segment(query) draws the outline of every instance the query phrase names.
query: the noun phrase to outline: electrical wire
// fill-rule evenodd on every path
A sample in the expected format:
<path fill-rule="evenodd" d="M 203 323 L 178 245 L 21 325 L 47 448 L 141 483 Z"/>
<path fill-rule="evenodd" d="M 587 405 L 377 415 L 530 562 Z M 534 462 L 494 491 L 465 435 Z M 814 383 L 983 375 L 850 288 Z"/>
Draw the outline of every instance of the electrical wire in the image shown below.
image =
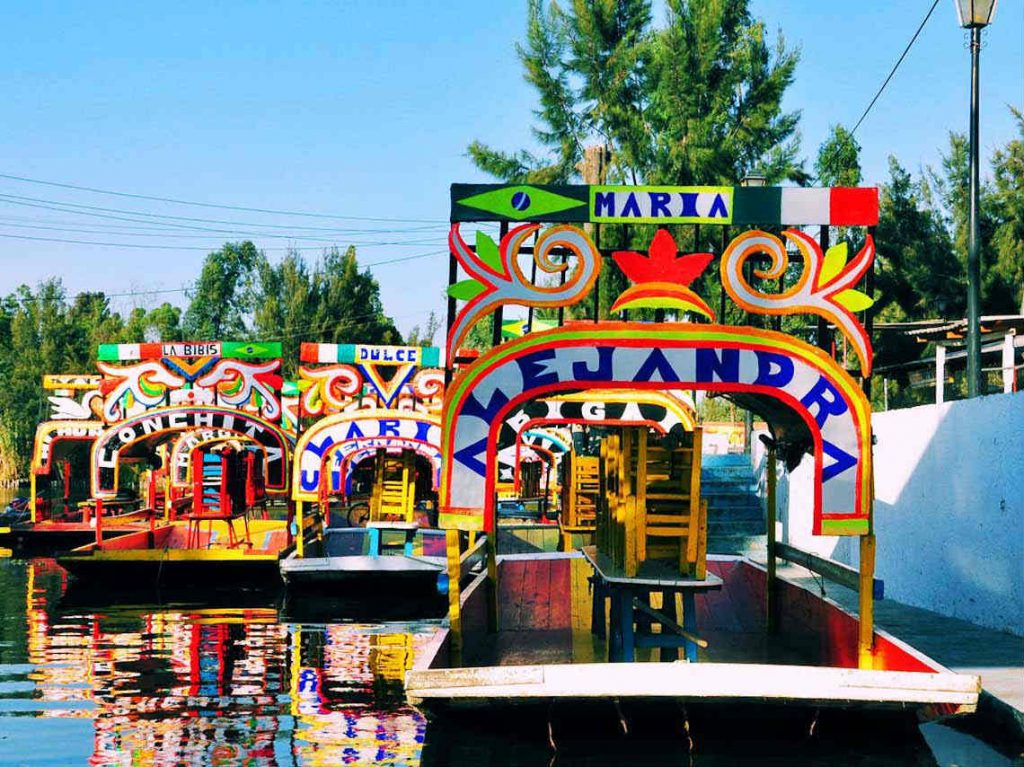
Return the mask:
<path fill-rule="evenodd" d="M 8 174 L 0 173 L 0 178 L 20 182 L 119 197 L 198 207 L 263 213 L 267 214 L 325 219 L 413 223 L 439 223 L 441 219 L 425 219 L 378 217 L 368 217 L 270 209 L 212 203 L 118 191 L 60 182 L 55 182 Z"/>
<path fill-rule="evenodd" d="M 72 300 L 81 295 L 102 293 L 105 298 L 125 298 L 178 293 L 186 293 L 195 287 L 194 283 L 178 288 L 167 288 L 139 291 L 132 291 L 113 293 L 109 293 L 101 291 L 83 291 L 72 296 Z M 450 253 L 447 249 L 377 261 L 359 265 L 361 269 L 383 266 L 415 260 L 427 258 Z M 45 299 L 39 296 L 16 297 L 17 302 L 22 304 Z"/>
<path fill-rule="evenodd" d="M 252 227 L 283 229 L 291 231 L 301 229 L 312 231 L 343 232 L 357 230 L 346 230 L 333 227 L 318 227 L 269 224 L 170 215 L 88 205 L 76 203 L 0 193 L 0 201 L 14 205 L 51 210 L 67 213 L 143 223 L 164 223 L 160 221 L 153 221 L 149 219 L 164 219 L 168 221 L 197 223 L 215 223 L 247 228 Z M 359 230 L 365 233 L 383 233 L 437 230 L 446 228 L 435 224 L 431 227 L 384 230 L 379 229 Z M 145 218 L 123 218 L 107 214 L 127 214 L 128 215 Z M 187 228 L 200 228 L 192 226 Z"/>
<path fill-rule="evenodd" d="M 851 131 L 851 136 L 854 135 L 861 124 L 867 116 L 907 55 L 934 11 L 940 0 L 935 0 L 904 50 L 881 86 Z"/>
<path fill-rule="evenodd" d="M 45 242 L 131 249 L 178 250 L 205 251 L 217 250 L 218 246 L 180 245 L 169 245 L 146 243 L 123 243 L 46 237 L 15 234 L 0 232 L 0 238 Z M 380 247 L 385 246 L 414 245 L 418 246 L 429 244 L 432 240 L 401 243 L 385 242 L 355 243 L 338 243 L 338 247 L 353 245 L 359 245 L 365 247 Z M 275 251 L 321 251 L 325 249 L 324 245 L 317 246 L 299 246 L 265 247 L 260 250 Z"/>
<path fill-rule="evenodd" d="M 321 242 L 330 245 L 337 245 L 342 242 L 346 245 L 355 245 L 365 247 L 381 247 L 386 246 L 405 247 L 429 245 L 438 242 L 438 237 L 426 239 L 421 238 L 409 240 L 361 240 L 346 238 L 336 238 L 330 239 L 322 237 L 296 236 L 266 233 L 236 232 L 225 229 L 225 233 L 252 239 L 267 238 L 295 241 Z M 211 239 L 211 235 L 201 234 L 185 234 L 162 232 L 140 232 L 128 230 L 99 230 L 50 226 L 35 224 L 4 223 L 0 220 L 0 225 L 21 229 L 34 229 L 94 235 L 108 234 L 133 237 L 158 237 L 166 240 L 177 239 Z M 209 249 L 216 250 L 222 244 L 222 240 Z"/>

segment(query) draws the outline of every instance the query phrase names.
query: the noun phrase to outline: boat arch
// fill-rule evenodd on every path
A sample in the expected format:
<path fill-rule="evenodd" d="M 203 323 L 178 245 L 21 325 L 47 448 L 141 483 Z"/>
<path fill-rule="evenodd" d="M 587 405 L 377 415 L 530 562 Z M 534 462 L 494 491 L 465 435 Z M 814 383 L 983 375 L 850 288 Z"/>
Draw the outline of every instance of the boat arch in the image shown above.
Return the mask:
<path fill-rule="evenodd" d="M 378 410 L 355 410 L 326 417 L 314 424 L 298 441 L 295 452 L 295 469 L 292 480 L 292 499 L 299 501 L 317 502 L 320 485 L 325 479 L 327 459 L 332 455 L 340 456 L 343 464 L 348 456 L 362 451 L 382 449 L 409 449 L 429 458 L 436 471 L 441 462 L 440 440 L 441 432 L 439 416 L 412 411 Z"/>
<path fill-rule="evenodd" d="M 255 415 L 237 409 L 213 406 L 175 406 L 151 409 L 110 426 L 97 438 L 92 447 L 91 476 L 92 493 L 96 497 L 109 497 L 116 494 L 119 484 L 119 464 L 123 455 L 129 454 L 141 444 L 150 446 L 162 443 L 183 432 L 206 429 L 231 433 L 259 445 L 266 454 L 266 488 L 269 493 L 283 493 L 288 491 L 290 475 L 289 453 L 292 440 L 279 426 Z"/>
<path fill-rule="evenodd" d="M 328 488 L 330 492 L 339 492 L 343 490 L 345 495 L 351 494 L 351 482 L 353 469 L 362 461 L 377 454 L 379 447 L 360 447 L 351 452 L 340 452 L 332 447 L 323 457 L 322 472 L 328 475 Z M 431 467 L 431 485 L 435 491 L 439 488 L 442 460 L 439 446 L 416 441 L 397 438 L 393 442 L 392 449 L 409 450 L 428 461 Z M 332 458 L 335 465 L 331 467 Z M 368 438 L 371 443 L 373 438 Z"/>
<path fill-rule="evenodd" d="M 525 402 L 513 410 L 502 425 L 498 438 L 497 460 L 500 481 L 513 481 L 518 490 L 518 466 L 523 434 L 538 426 L 573 425 L 601 426 L 627 424 L 646 425 L 664 434 L 685 430 L 692 431 L 696 421 L 695 405 L 686 391 L 605 390 L 600 392 L 586 391 L 559 395 Z"/>
<path fill-rule="evenodd" d="M 198 447 L 210 445 L 229 440 L 241 438 L 236 433 L 221 429 L 202 429 L 183 432 L 174 442 L 169 453 L 169 463 L 171 484 L 178 487 L 188 486 L 191 482 L 190 473 L 190 457 L 193 450 Z"/>
<path fill-rule="evenodd" d="M 497 436 L 504 419 L 525 401 L 562 392 L 595 389 L 702 390 L 779 403 L 792 415 L 809 442 L 814 462 L 814 533 L 829 535 L 867 534 L 870 528 L 871 432 L 868 403 L 858 384 L 826 353 L 802 341 L 772 330 L 686 323 L 660 324 L 608 322 L 588 326 L 560 328 L 533 334 L 490 351 L 451 385 L 443 412 L 443 450 L 450 459 L 442 469 L 441 505 L 443 526 L 494 530 L 494 494 Z"/>

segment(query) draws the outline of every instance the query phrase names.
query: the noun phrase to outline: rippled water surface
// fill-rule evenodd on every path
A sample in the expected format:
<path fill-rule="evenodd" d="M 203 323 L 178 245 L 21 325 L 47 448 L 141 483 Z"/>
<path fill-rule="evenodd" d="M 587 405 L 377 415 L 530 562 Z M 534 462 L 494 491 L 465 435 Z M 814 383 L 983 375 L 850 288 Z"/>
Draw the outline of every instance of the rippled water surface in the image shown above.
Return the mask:
<path fill-rule="evenodd" d="M 438 627 L 430 622 L 374 625 L 350 623 L 308 624 L 279 621 L 276 607 L 227 608 L 166 605 L 75 606 L 75 600 L 62 600 L 67 577 L 52 560 L 38 559 L 26 562 L 0 561 L 0 764 L 173 765 L 177 764 L 252 765 L 419 764 L 425 729 L 423 718 L 404 703 L 401 681 L 418 648 Z"/>

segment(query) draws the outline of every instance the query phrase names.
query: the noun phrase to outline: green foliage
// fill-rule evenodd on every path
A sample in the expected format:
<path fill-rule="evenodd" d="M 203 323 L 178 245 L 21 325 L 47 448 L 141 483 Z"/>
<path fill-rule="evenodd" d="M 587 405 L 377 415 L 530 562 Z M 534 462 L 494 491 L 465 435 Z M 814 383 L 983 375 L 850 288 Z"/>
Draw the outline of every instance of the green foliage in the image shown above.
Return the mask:
<path fill-rule="evenodd" d="M 655 165 L 646 176 L 653 183 L 694 184 L 735 183 L 750 172 L 761 172 L 771 184 L 786 179 L 805 184 L 808 176 L 797 159 L 799 112 L 782 113 L 782 97 L 791 83 L 799 57 L 795 50 L 787 50 L 781 32 L 771 46 L 762 22 L 752 19 L 747 0 L 718 0 L 714 2 L 668 1 L 668 26 L 655 36 L 653 102 L 649 120 L 656 148 Z"/>
<path fill-rule="evenodd" d="M 969 197 L 969 147 L 963 135 L 953 133 L 939 169 L 928 169 L 923 178 L 916 179 L 890 157 L 890 180 L 881 189 L 879 222 L 876 232 L 876 322 L 890 322 L 965 317 L 966 304 L 967 209 Z M 982 315 L 1013 314 L 1023 310 L 1024 281 L 1024 191 L 1024 117 L 1014 111 L 1021 135 L 993 153 L 994 182 L 980 188 Z M 884 333 L 875 337 L 876 367 L 913 360 L 933 351 L 899 333 Z M 899 376 L 889 390 L 890 407 L 931 400 L 931 389 L 911 390 L 905 377 Z"/>
<path fill-rule="evenodd" d="M 815 165 L 816 180 L 820 186 L 831 187 L 855 187 L 860 184 L 862 177 L 859 159 L 860 146 L 849 132 L 841 125 L 833 125 L 830 130 L 829 136 L 819 149 Z"/>
<path fill-rule="evenodd" d="M 247 332 L 245 320 L 247 313 L 255 306 L 254 279 L 263 257 L 251 241 L 238 243 L 227 243 L 219 250 L 209 254 L 204 262 L 201 273 L 189 294 L 190 304 L 184 316 L 183 329 L 186 335 L 195 340 L 220 340 L 226 338 L 244 338 Z"/>
<path fill-rule="evenodd" d="M 82 293 L 69 300 L 60 280 L 50 279 L 37 286 L 35 290 L 23 285 L 0 302 L 0 413 L 0 479 L 26 475 L 36 425 L 47 413 L 46 393 L 40 387 L 42 375 L 50 373 L 81 373 L 95 370 L 96 348 L 101 343 L 134 342 L 172 337 L 160 335 L 165 331 L 176 330 L 180 310 L 167 304 L 148 312 L 141 308 L 133 309 L 126 322 L 118 313 L 111 310 L 108 298 L 101 292 Z"/>
<path fill-rule="evenodd" d="M 310 268 L 297 253 L 288 254 L 278 265 L 271 265 L 251 242 L 229 243 L 207 257 L 185 312 L 167 302 L 148 311 L 138 306 L 124 316 L 111 309 L 109 299 L 101 292 L 86 292 L 69 299 L 59 279 L 48 279 L 33 289 L 23 285 L 0 301 L 0 481 L 26 476 L 36 425 L 47 416 L 48 404 L 40 381 L 44 374 L 95 372 L 97 346 L 103 343 L 131 343 L 170 340 L 279 340 L 284 343 L 285 375 L 294 375 L 301 340 L 381 344 L 402 342 L 392 320 L 384 314 L 377 283 L 368 271 L 359 272 L 355 249 L 329 251 Z M 436 330 L 436 317 L 426 327 L 431 338 Z"/>
<path fill-rule="evenodd" d="M 379 286 L 369 270 L 359 271 L 355 248 L 350 246 L 344 253 L 335 248 L 328 251 L 310 267 L 297 252 L 290 252 L 278 265 L 271 265 L 261 254 L 253 287 L 254 306 L 250 336 L 263 341 L 281 341 L 284 360 L 285 378 L 296 375 L 299 347 L 302 341 L 329 343 L 355 342 L 369 344 L 392 344 L 401 342 L 401 338 L 390 317 L 384 315 Z"/>
<path fill-rule="evenodd" d="M 540 103 L 533 133 L 549 154 L 539 159 L 525 149 L 506 154 L 474 141 L 468 153 L 480 169 L 506 182 L 563 183 L 576 177 L 585 143 L 600 141 L 611 149 L 610 182 L 682 184 L 733 184 L 751 171 L 765 173 L 771 182 L 787 179 L 806 184 L 808 177 L 798 159 L 797 113 L 782 113 L 781 100 L 793 77 L 798 57 L 779 36 L 773 45 L 767 41 L 763 24 L 750 16 L 748 0 L 720 0 L 697 3 L 669 0 L 665 27 L 653 27 L 650 0 L 573 0 L 564 10 L 558 4 L 533 0 L 528 4 L 526 42 L 517 47 L 527 81 L 536 89 Z"/>
<path fill-rule="evenodd" d="M 441 328 L 442 322 L 435 312 L 431 311 L 426 323 L 422 328 L 417 324 L 410 330 L 405 343 L 410 346 L 430 347 L 435 345 L 435 337 L 437 333 Z"/>
<path fill-rule="evenodd" d="M 1024 314 L 1024 115 L 1021 111 L 1011 108 L 1018 126 L 1018 137 L 994 153 L 993 160 L 994 182 L 988 201 L 995 213 L 996 221 L 991 241 L 993 256 L 990 280 L 987 285 L 987 291 L 997 305 L 1001 307 L 1014 305 L 1019 313 Z"/>

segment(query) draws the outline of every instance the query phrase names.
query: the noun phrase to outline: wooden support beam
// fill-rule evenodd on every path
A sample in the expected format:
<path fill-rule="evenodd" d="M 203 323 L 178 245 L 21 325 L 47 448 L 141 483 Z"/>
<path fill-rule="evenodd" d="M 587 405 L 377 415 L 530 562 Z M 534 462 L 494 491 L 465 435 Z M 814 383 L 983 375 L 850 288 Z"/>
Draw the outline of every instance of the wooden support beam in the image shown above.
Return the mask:
<path fill-rule="evenodd" d="M 828 580 L 856 591 L 860 590 L 860 579 L 861 575 L 859 570 L 843 563 L 828 559 L 781 542 L 775 542 L 773 547 L 775 556 L 806 568 L 822 576 Z M 884 581 L 880 579 L 872 579 L 872 594 L 874 598 L 879 600 L 884 598 Z"/>
<path fill-rule="evenodd" d="M 876 541 L 873 532 L 860 537 L 860 568 L 859 613 L 858 663 L 859 669 L 873 669 L 873 648 L 874 644 L 873 619 L 873 578 L 875 566 Z"/>
<path fill-rule="evenodd" d="M 497 548 L 498 527 L 495 523 L 493 531 L 487 533 L 485 537 L 487 552 L 487 586 L 488 590 L 487 609 L 488 630 L 494 634 L 499 630 L 499 622 L 498 617 L 499 613 L 498 598 L 499 593 L 498 582 Z"/>
<path fill-rule="evenodd" d="M 638 599 L 633 598 L 633 607 L 651 618 L 667 629 L 692 642 L 703 648 L 708 648 L 708 642 L 684 628 L 672 619 Z"/>
<path fill-rule="evenodd" d="M 30 494 L 29 498 L 30 510 L 30 519 L 33 524 L 38 523 L 37 508 L 37 475 L 30 469 Z"/>
<path fill-rule="evenodd" d="M 773 441 L 768 447 L 766 458 L 767 486 L 766 498 L 767 567 L 765 599 L 766 603 L 766 632 L 773 633 L 776 629 L 776 528 L 777 508 L 776 504 L 777 496 L 777 453 L 776 446 Z"/>
<path fill-rule="evenodd" d="M 102 520 L 103 516 L 104 504 L 102 499 L 97 498 L 95 502 L 96 516 L 95 524 L 96 540 L 96 544 L 97 548 L 101 548 L 102 544 L 102 537 L 103 533 L 102 528 L 103 524 Z"/>
<path fill-rule="evenodd" d="M 480 553 L 486 546 L 486 536 L 482 536 L 474 542 L 476 536 L 475 532 L 468 532 L 469 538 L 469 547 L 466 552 L 461 555 L 460 562 L 460 566 L 465 569 L 474 563 L 470 560 L 475 560 Z"/>
<path fill-rule="evenodd" d="M 451 641 L 450 649 L 452 666 L 457 667 L 461 665 L 463 644 L 461 611 L 461 575 L 460 532 L 456 529 L 449 529 L 445 531 L 448 584 L 449 622 Z"/>

